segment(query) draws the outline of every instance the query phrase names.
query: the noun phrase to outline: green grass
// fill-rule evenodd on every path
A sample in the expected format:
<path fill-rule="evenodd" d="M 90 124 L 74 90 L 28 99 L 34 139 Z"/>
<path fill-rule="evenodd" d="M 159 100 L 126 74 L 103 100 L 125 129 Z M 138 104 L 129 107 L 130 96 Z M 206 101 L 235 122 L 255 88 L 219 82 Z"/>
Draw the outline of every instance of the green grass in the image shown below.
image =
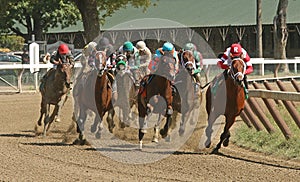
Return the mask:
<path fill-rule="evenodd" d="M 240 125 L 234 130 L 234 134 L 232 136 L 232 140 L 236 145 L 250 149 L 255 151 L 264 153 L 268 155 L 272 155 L 289 159 L 293 159 L 300 160 L 300 130 L 294 121 L 286 110 L 284 106 L 278 106 L 277 108 L 280 112 L 291 131 L 292 137 L 288 140 L 286 140 L 283 134 L 269 113 L 267 116 L 272 123 L 276 131 L 270 135 L 266 130 L 257 132 L 254 128 L 249 128 L 244 124 Z M 300 114 L 300 107 L 297 108 Z"/>

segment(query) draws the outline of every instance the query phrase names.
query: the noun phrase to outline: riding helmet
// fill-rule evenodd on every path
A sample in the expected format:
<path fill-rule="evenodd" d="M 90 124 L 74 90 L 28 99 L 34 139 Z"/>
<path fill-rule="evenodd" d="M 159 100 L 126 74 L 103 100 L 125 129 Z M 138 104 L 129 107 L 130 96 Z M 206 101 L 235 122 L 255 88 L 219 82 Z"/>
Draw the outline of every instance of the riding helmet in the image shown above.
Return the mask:
<path fill-rule="evenodd" d="M 59 45 L 58 50 L 59 54 L 65 54 L 69 53 L 69 49 L 67 45 L 65 44 L 60 44 L 60 47 Z"/>
<path fill-rule="evenodd" d="M 133 45 L 130 41 L 126 41 L 123 45 L 123 51 L 133 51 Z"/>

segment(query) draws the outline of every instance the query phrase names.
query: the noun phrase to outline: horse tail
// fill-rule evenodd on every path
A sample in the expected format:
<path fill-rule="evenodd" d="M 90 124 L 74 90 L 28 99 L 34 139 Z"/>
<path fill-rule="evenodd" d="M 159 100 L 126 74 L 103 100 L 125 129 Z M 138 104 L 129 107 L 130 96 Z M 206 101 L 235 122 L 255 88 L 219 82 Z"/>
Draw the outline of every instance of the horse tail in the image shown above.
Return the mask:
<path fill-rule="evenodd" d="M 211 82 L 211 81 L 207 83 L 203 86 L 200 86 L 201 89 L 203 89 L 207 87 Z"/>

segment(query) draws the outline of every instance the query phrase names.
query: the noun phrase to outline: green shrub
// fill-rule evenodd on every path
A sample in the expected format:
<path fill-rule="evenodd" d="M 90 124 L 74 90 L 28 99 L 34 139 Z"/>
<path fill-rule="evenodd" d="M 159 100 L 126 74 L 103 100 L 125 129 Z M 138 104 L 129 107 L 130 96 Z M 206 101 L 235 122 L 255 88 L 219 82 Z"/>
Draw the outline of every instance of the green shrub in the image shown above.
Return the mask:
<path fill-rule="evenodd" d="M 23 37 L 12 35 L 3 35 L 1 36 L 0 37 L 0 47 L 3 48 L 7 48 L 11 50 L 12 51 L 18 51 L 23 50 L 23 48 L 25 40 Z"/>

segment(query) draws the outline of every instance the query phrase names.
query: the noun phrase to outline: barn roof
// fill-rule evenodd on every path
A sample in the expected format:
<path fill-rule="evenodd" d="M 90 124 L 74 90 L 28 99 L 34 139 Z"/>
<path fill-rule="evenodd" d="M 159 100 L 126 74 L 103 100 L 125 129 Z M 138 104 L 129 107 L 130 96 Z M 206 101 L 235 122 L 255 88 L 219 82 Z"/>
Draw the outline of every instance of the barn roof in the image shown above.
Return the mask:
<path fill-rule="evenodd" d="M 256 0 L 174 0 L 161 0 L 157 1 L 153 0 L 156 4 L 156 6 L 151 6 L 144 13 L 142 8 L 135 8 L 129 5 L 128 5 L 126 9 L 122 9 L 115 12 L 112 16 L 107 18 L 105 23 L 101 28 L 101 30 L 107 30 L 123 23 L 137 19 L 153 19 L 153 21 L 148 21 L 145 25 L 141 20 L 138 23 L 122 25 L 117 28 L 122 29 L 143 29 L 166 28 L 172 28 L 180 24 L 189 27 L 212 27 L 235 26 L 243 26 L 256 25 Z M 278 0 L 262 0 L 262 20 L 263 24 L 272 24 L 273 19 L 277 10 Z M 287 16 L 287 21 L 289 24 L 300 23 L 300 15 L 299 10 L 300 4 L 300 0 L 290 0 L 288 5 Z M 64 29 L 56 28 L 49 30 L 48 33 L 69 32 L 74 32 L 83 31 L 82 21 L 75 26 L 72 26 Z M 156 20 L 159 19 L 164 19 L 171 20 L 170 23 L 164 21 L 162 22 Z"/>

